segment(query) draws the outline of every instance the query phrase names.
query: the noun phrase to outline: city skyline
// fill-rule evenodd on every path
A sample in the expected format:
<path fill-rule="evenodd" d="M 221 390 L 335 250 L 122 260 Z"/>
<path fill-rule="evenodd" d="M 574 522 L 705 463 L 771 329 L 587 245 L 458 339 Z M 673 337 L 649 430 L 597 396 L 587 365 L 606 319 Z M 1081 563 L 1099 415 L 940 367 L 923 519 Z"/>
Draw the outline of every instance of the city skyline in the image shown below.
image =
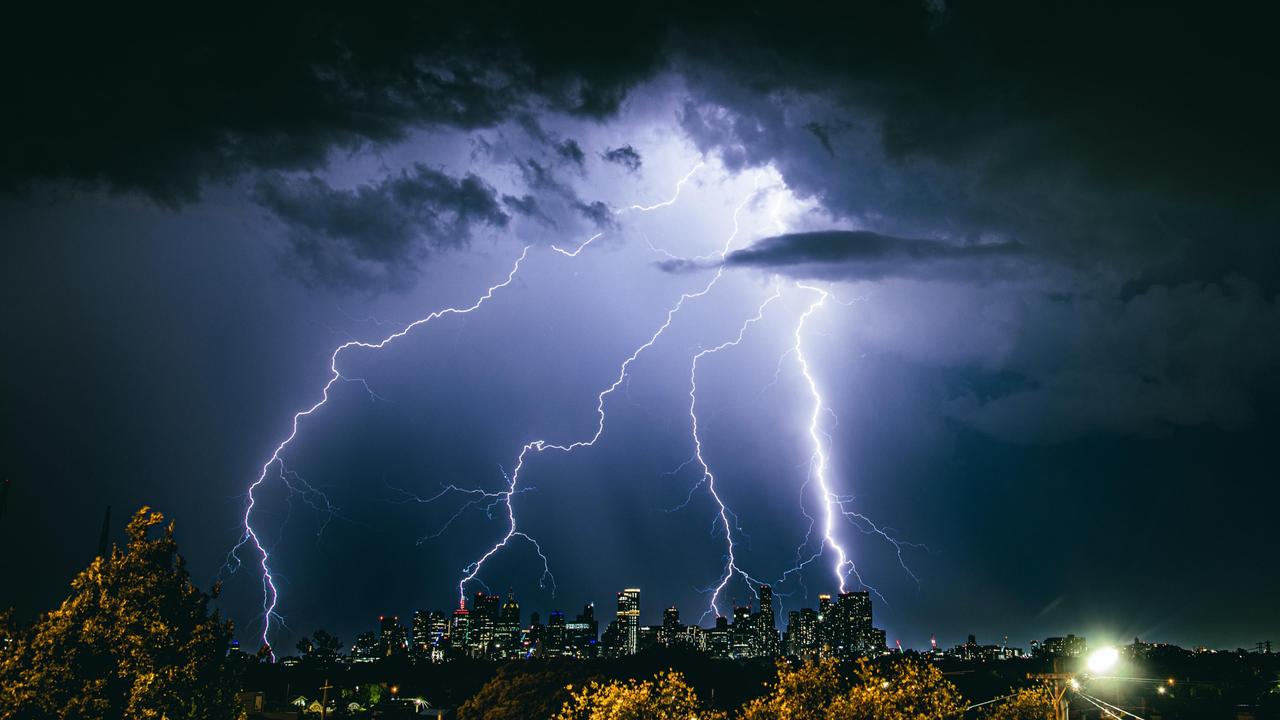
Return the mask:
<path fill-rule="evenodd" d="M 480 591 L 451 609 L 415 609 L 402 620 L 399 614 L 379 614 L 380 630 L 357 632 L 346 646 L 353 661 L 370 661 L 393 654 L 414 655 L 440 663 L 446 658 L 431 651 L 436 641 L 456 630 L 460 620 L 471 623 L 467 631 L 475 637 L 477 616 L 492 623 L 481 632 L 481 646 L 490 643 L 495 633 L 525 633 L 526 640 L 537 628 L 560 628 L 562 642 L 582 650 L 590 638 L 591 654 L 583 655 L 566 650 L 538 657 L 616 658 L 659 645 L 692 647 L 711 656 L 726 659 L 790 656 L 805 659 L 823 657 L 817 624 L 839 614 L 848 634 L 841 640 L 850 650 L 831 650 L 834 658 L 907 651 L 966 660 L 1032 657 L 1083 657 L 1088 653 L 1087 633 L 1076 632 L 1043 633 L 1011 643 L 1009 635 L 997 635 L 998 643 L 978 643 L 974 632 L 951 629 L 942 633 L 930 632 L 930 642 L 917 648 L 872 625 L 874 598 L 869 590 L 851 591 L 834 597 L 829 593 L 817 594 L 814 605 L 776 612 L 777 602 L 770 586 L 762 585 L 752 603 L 734 605 L 731 614 L 682 622 L 680 609 L 673 605 L 643 603 L 641 588 L 628 588 L 616 593 L 616 611 L 607 625 L 601 624 L 594 602 L 586 602 L 573 619 L 559 606 L 538 610 L 522 606 L 511 589 L 504 594 Z M 758 638 L 749 653 L 728 644 L 714 649 L 712 632 L 735 627 L 770 628 L 778 632 L 772 640 Z M 463 652 L 473 659 L 528 659 L 536 655 L 527 643 L 506 645 L 494 657 L 471 648 Z M 1130 645 L 1183 647 L 1174 642 L 1144 642 L 1137 636 L 1124 637 L 1111 634 L 1093 636 L 1102 647 Z M 1273 642 L 1267 637 L 1250 644 L 1229 648 L 1194 644 L 1187 647 L 1197 651 L 1253 651 L 1270 654 Z M 616 631 L 612 652 L 605 638 Z M 389 645 L 399 645 L 399 653 L 388 653 Z M 701 631 L 690 636 L 684 632 L 688 627 Z M 237 649 L 251 650 L 236 639 Z"/>

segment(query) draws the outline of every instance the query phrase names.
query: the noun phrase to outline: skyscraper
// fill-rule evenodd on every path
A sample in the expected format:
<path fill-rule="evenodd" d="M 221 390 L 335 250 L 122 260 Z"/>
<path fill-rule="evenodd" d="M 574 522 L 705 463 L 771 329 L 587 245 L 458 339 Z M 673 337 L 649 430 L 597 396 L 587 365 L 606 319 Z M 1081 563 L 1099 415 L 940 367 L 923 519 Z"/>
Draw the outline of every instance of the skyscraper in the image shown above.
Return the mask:
<path fill-rule="evenodd" d="M 818 607 L 817 646 L 820 652 L 825 656 L 829 655 L 832 644 L 833 610 L 830 594 L 820 594 Z"/>
<path fill-rule="evenodd" d="M 836 657 L 847 658 L 870 652 L 870 646 L 874 641 L 873 636 L 871 602 L 868 591 L 852 591 L 840 594 L 833 610 L 830 626 L 830 643 L 832 652 Z"/>
<path fill-rule="evenodd" d="M 755 629 L 750 606 L 735 606 L 733 610 L 733 618 L 730 630 L 731 645 L 730 658 L 745 658 L 753 656 Z"/>
<path fill-rule="evenodd" d="M 616 615 L 622 642 L 624 654 L 635 654 L 637 650 L 640 619 L 640 588 L 628 588 L 617 594 L 617 610 Z"/>
<path fill-rule="evenodd" d="M 817 657 L 822 646 L 819 641 L 820 633 L 819 612 L 812 608 L 804 608 L 798 611 L 790 611 L 787 631 L 788 653 L 803 659 L 812 659 Z"/>
<path fill-rule="evenodd" d="M 714 658 L 729 658 L 732 647 L 731 632 L 728 620 L 725 616 L 717 616 L 713 629 L 709 631 L 706 641 L 707 650 Z"/>
<path fill-rule="evenodd" d="M 470 613 L 466 607 L 464 602 L 460 602 L 459 607 L 452 613 L 452 626 L 449 634 L 451 651 L 456 654 L 463 655 L 467 654 L 471 645 L 471 620 Z"/>
<path fill-rule="evenodd" d="M 398 616 L 384 615 L 379 617 L 380 625 L 378 640 L 378 656 L 383 657 L 390 657 L 404 654 L 408 648 L 405 628 L 400 624 Z"/>
<path fill-rule="evenodd" d="M 760 612 L 762 619 L 768 627 L 775 627 L 775 621 L 773 605 L 772 587 L 766 584 L 762 584 L 759 588 L 759 592 Z"/>
<path fill-rule="evenodd" d="M 541 657 L 550 658 L 562 657 L 570 655 L 567 621 L 562 611 L 554 609 L 550 611 L 541 648 Z"/>
<path fill-rule="evenodd" d="M 520 607 L 514 596 L 514 592 L 509 589 L 506 601 L 502 604 L 495 632 L 495 654 L 501 658 L 509 658 L 518 657 L 521 649 L 521 636 Z"/>
<path fill-rule="evenodd" d="M 365 632 L 358 635 L 351 649 L 350 653 L 352 661 L 356 663 L 371 663 L 377 661 L 380 643 L 377 636 L 372 632 Z"/>
<path fill-rule="evenodd" d="M 776 656 L 780 646 L 774 611 L 771 585 L 763 584 L 758 589 L 760 608 L 757 618 L 758 647 L 756 649 L 757 656 Z"/>
<path fill-rule="evenodd" d="M 475 593 L 470 621 L 470 635 L 468 645 L 468 653 L 471 657 L 480 658 L 491 658 L 494 653 L 497 636 L 497 627 L 500 611 L 500 598 L 495 594 L 488 594 L 481 591 Z"/>
<path fill-rule="evenodd" d="M 680 619 L 680 614 L 677 607 L 672 606 L 663 611 L 663 621 L 658 640 L 659 644 L 669 648 L 678 642 L 683 629 Z"/>
<path fill-rule="evenodd" d="M 444 660 L 444 648 L 448 644 L 449 628 L 449 622 L 443 612 L 418 610 L 414 613 L 412 623 L 412 643 L 411 650 L 416 659 L 440 662 Z"/>
<path fill-rule="evenodd" d="M 570 645 L 573 649 L 573 655 L 578 658 L 585 659 L 596 657 L 599 634 L 598 623 L 594 615 L 594 606 L 588 602 L 583 608 L 582 613 L 577 616 L 573 622 L 567 624 L 567 629 Z"/>
<path fill-rule="evenodd" d="M 416 610 L 412 616 L 411 629 L 411 653 L 416 657 L 429 657 L 433 644 L 431 635 L 430 616 L 428 612 L 423 610 Z"/>

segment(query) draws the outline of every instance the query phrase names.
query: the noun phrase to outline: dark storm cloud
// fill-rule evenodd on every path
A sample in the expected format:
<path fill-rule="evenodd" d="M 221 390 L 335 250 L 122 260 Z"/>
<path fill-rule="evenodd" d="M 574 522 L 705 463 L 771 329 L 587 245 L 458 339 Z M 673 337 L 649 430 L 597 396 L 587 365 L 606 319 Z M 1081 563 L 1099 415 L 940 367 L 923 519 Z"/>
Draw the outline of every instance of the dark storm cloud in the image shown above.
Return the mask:
<path fill-rule="evenodd" d="M 1001 369 L 1022 380 L 997 393 L 979 393 L 972 384 L 958 389 L 942 408 L 945 414 L 996 437 L 1019 443 L 1053 443 L 1102 431 L 1123 435 L 1162 436 L 1179 427 L 1215 426 L 1237 431 L 1250 425 L 1258 413 L 1260 397 L 1273 397 L 1280 385 L 1280 298 L 1264 296 L 1256 285 L 1235 276 L 1222 283 L 1187 283 L 1171 287 L 1155 286 L 1132 298 L 1078 297 L 1067 300 L 1022 298 L 1025 320 L 1016 330 L 1018 348 Z"/>
<path fill-rule="evenodd" d="M 568 139 L 556 144 L 555 148 L 557 153 L 560 157 L 581 167 L 585 161 L 585 154 L 577 142 L 571 139 Z"/>
<path fill-rule="evenodd" d="M 1280 115 L 1273 92 L 1272 6 L 1215 7 L 1214 13 L 1087 3 L 1054 5 L 998 0 L 984 3 L 850 3 L 818 13 L 787 6 L 652 3 L 600 13 L 480 2 L 442 9 L 406 3 L 359 15 L 314 8 L 300 14 L 278 5 L 248 14 L 222 8 L 197 17 L 105 6 L 69 13 L 29 8 L 9 18 L 2 59 L 13 72 L 1 125 L 0 185 L 14 188 L 39 180 L 71 180 L 141 191 L 168 205 L 196 197 L 202 184 L 250 170 L 321 168 L 334 151 L 394 141 L 416 127 L 483 128 L 514 119 L 545 141 L 549 158 L 519 162 L 528 195 L 504 197 L 499 208 L 547 226 L 613 223 L 610 210 L 555 177 L 552 169 L 581 168 L 582 146 L 540 128 L 551 114 L 609 119 L 635 85 L 669 68 L 688 91 L 677 114 L 686 136 L 734 170 L 773 164 L 793 191 L 882 238 L 949 238 L 960 248 L 993 248 L 1016 237 L 1028 256 L 1076 270 L 1082 296 L 1129 301 L 1158 289 L 1219 283 L 1237 274 L 1258 285 L 1261 304 L 1280 287 L 1280 255 L 1274 252 L 1280 147 L 1273 137 Z M 410 231 L 294 233 L 308 275 L 353 284 L 403 285 L 422 256 L 402 237 Z M 783 268 L 837 279 L 903 271 L 984 277 L 1019 259 L 1010 255 L 913 259 L 910 255 L 793 263 Z M 1152 322 L 1153 341 L 1167 328 Z"/>
<path fill-rule="evenodd" d="M 515 4 L 466 3 L 447 8 L 406 1 L 361 14 L 308 5 L 275 4 L 267 8 L 85 5 L 72 11 L 30 4 L 7 15 L 0 59 L 6 68 L 6 112 L 0 116 L 0 188 L 20 189 L 37 180 L 67 181 L 143 193 L 170 207 L 198 198 L 202 184 L 254 169 L 309 170 L 324 166 L 330 151 L 398 140 L 411 128 L 438 126 L 473 128 L 489 126 L 534 107 L 598 118 L 614 112 L 630 87 L 662 65 L 658 35 L 665 31 L 650 12 L 623 13 L 616 21 L 626 32 L 597 33 L 595 15 Z"/>
<path fill-rule="evenodd" d="M 695 144 L 737 170 L 773 165 L 793 192 L 816 202 L 823 210 L 882 236 L 947 238 L 960 247 L 996 247 L 1016 237 L 1021 254 L 912 263 L 788 256 L 783 270 L 816 278 L 887 277 L 905 264 L 926 280 L 945 267 L 951 277 L 1007 277 L 1028 258 L 1052 271 L 1017 278 L 1018 292 L 997 291 L 1002 308 L 993 316 L 979 312 L 986 300 L 965 298 L 992 347 L 1009 348 L 980 374 L 1013 373 L 1028 387 L 991 400 L 961 392 L 948 414 L 989 435 L 1019 442 L 1057 442 L 1097 433 L 1142 434 L 1203 425 L 1239 429 L 1277 385 L 1266 360 L 1280 355 L 1280 335 L 1270 331 L 1280 279 L 1280 256 L 1271 250 L 1280 230 L 1272 199 L 1280 192 L 1280 146 L 1271 138 L 1280 110 L 1275 94 L 1258 91 L 1277 70 L 1265 29 L 1274 25 L 1274 8 L 1220 9 L 1211 13 L 1081 4 L 1048 8 L 1008 2 L 958 3 L 931 10 L 907 3 L 851 6 L 821 24 L 779 9 L 730 18 L 707 39 L 689 24 L 675 42 L 692 91 L 679 110 L 681 126 Z M 954 366 L 952 349 L 939 339 L 920 349 L 916 340 L 897 334 L 884 347 L 940 369 Z M 1195 304 L 1198 288 L 1240 285 L 1255 289 Z M 1069 304 L 1038 301 L 1066 289 L 1078 298 Z M 1071 328 L 1072 345 L 1064 348 L 1050 329 Z M 1249 353 L 1199 351 L 1215 343 L 1224 348 L 1249 347 Z M 1193 337 L 1183 354 L 1161 354 Z M 1131 368 L 1135 357 L 1149 358 L 1149 368 Z M 1257 326 L 1238 323 L 1236 317 L 1257 318 Z"/>
<path fill-rule="evenodd" d="M 580 169 L 585 165 L 585 154 L 580 145 L 572 138 L 565 139 L 559 135 L 544 128 L 534 115 L 527 113 L 518 117 L 517 121 L 521 127 L 533 140 L 550 148 L 558 160 L 575 165 Z"/>
<path fill-rule="evenodd" d="M 554 227 L 555 223 L 541 208 L 536 198 L 528 194 L 519 197 L 508 195 L 503 195 L 502 202 L 506 208 L 515 214 L 533 219 L 549 227 Z"/>
<path fill-rule="evenodd" d="M 620 165 L 628 170 L 632 172 L 638 171 L 642 164 L 642 159 L 640 154 L 629 144 L 615 148 L 610 148 L 601 154 L 602 159 L 608 162 Z"/>
<path fill-rule="evenodd" d="M 510 219 L 502 210 L 493 188 L 473 174 L 458 179 L 418 163 L 411 170 L 373 184 L 365 184 L 351 190 L 336 189 L 317 177 L 290 178 L 274 175 L 263 178 L 256 187 L 255 200 L 286 225 L 295 265 L 306 280 L 335 286 L 372 290 L 409 288 L 415 283 L 417 265 L 435 250 L 465 247 L 477 226 L 505 227 Z M 508 207 L 537 209 L 532 199 L 503 198 Z"/>
<path fill-rule="evenodd" d="M 831 143 L 830 134 L 829 130 L 823 125 L 815 121 L 811 121 L 803 126 L 804 128 L 815 136 L 827 152 L 834 157 L 835 153 Z"/>
<path fill-rule="evenodd" d="M 1267 201 L 1280 189 L 1280 146 L 1270 136 L 1280 114 L 1276 95 L 1259 91 L 1277 67 L 1264 28 L 1272 25 L 1274 9 L 1257 7 L 1210 13 L 1080 4 L 1047 8 L 1010 1 L 931 8 L 912 3 L 851 4 L 820 22 L 789 9 L 767 8 L 726 17 L 714 29 L 690 18 L 672 42 L 693 92 L 681 112 L 682 126 L 701 149 L 720 155 L 732 169 L 774 164 L 791 189 L 875 232 L 906 237 L 1016 237 L 1039 252 L 1095 270 L 1100 263 L 1159 282 L 1221 279 L 1242 265 L 1270 287 L 1280 287 L 1280 257 L 1263 249 L 1279 228 Z"/>
<path fill-rule="evenodd" d="M 523 180 L 529 188 L 545 197 L 555 198 L 574 214 L 599 228 L 612 227 L 616 221 L 613 213 L 603 201 L 593 201 L 583 200 L 574 188 L 557 177 L 551 168 L 533 159 L 524 159 L 517 162 Z M 560 224 L 553 221 L 554 226 Z"/>
<path fill-rule="evenodd" d="M 763 268 L 796 276 L 837 280 L 872 280 L 890 277 L 907 277 L 977 281 L 1005 277 L 1026 266 L 1024 246 L 1011 242 L 974 245 L 955 245 L 935 240 L 900 238 L 864 231 L 833 230 L 786 234 L 762 239 L 751 246 L 731 253 L 725 259 L 725 265 Z"/>
<path fill-rule="evenodd" d="M 0 131 L 8 146 L 0 161 L 0 184 L 13 188 L 41 179 L 82 181 L 144 192 L 169 205 L 195 198 L 202 183 L 259 168 L 289 170 L 321 168 L 332 151 L 397 140 L 413 127 L 477 128 L 551 111 L 605 119 L 617 110 L 630 88 L 666 67 L 682 72 L 699 102 L 724 109 L 716 119 L 686 112 L 686 127 L 698 142 L 738 165 L 778 161 L 792 187 L 816 196 L 837 212 L 885 217 L 881 233 L 933 235 L 910 225 L 951 224 L 949 237 L 974 228 L 1055 229 L 1064 246 L 1086 234 L 1096 248 L 1114 243 L 1099 221 L 1152 245 L 1151 219 L 1213 227 L 1212 214 L 1233 208 L 1243 225 L 1257 218 L 1275 186 L 1280 152 L 1270 133 L 1280 118 L 1269 86 L 1273 64 L 1264 7 L 1210 15 L 1084 4 L 1047 7 L 1010 1 L 978 4 L 852 3 L 816 15 L 788 7 L 652 4 L 597 13 L 480 2 L 442 9 L 404 2 L 361 15 L 311 8 L 301 14 L 278 4 L 246 15 L 226 8 L 194 19 L 139 9 L 26 10 L 10 18 L 3 59 L 14 72 Z M 581 148 L 570 138 L 557 147 L 566 162 L 577 163 Z M 1078 201 L 1060 202 L 1083 186 L 1097 188 Z"/>

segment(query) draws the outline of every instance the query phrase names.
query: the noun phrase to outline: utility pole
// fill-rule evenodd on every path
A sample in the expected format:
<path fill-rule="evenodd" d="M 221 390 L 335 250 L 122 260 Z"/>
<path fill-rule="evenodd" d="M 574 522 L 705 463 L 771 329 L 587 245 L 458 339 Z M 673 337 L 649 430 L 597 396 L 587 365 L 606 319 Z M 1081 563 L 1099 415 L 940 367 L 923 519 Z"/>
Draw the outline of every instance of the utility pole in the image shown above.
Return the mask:
<path fill-rule="evenodd" d="M 323 684 L 320 688 L 322 692 L 321 705 L 321 720 L 327 720 L 327 695 L 329 690 L 334 689 L 326 677 Z"/>
<path fill-rule="evenodd" d="M 1054 713 L 1055 720 L 1068 720 L 1068 705 L 1065 699 L 1066 692 L 1074 678 L 1074 673 L 1062 672 L 1060 660 L 1056 657 L 1053 661 L 1053 672 L 1047 673 L 1031 673 L 1027 675 L 1028 679 L 1048 680 L 1051 684 L 1051 694 L 1053 699 Z"/>

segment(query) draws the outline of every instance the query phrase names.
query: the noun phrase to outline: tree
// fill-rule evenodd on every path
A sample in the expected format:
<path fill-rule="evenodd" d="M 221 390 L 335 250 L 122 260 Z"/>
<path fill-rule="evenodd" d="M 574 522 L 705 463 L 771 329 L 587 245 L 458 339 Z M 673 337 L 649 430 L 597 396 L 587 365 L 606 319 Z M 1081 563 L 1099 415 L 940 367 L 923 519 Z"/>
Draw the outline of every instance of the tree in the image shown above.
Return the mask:
<path fill-rule="evenodd" d="M 701 702 L 694 690 L 679 672 L 666 671 L 656 675 L 652 681 L 614 681 L 607 683 L 593 682 L 574 693 L 571 685 L 568 689 L 572 694 L 554 720 L 725 720 L 726 714 L 708 708 Z"/>
<path fill-rule="evenodd" d="M 908 659 L 897 660 L 885 667 L 860 658 L 855 671 L 855 681 L 849 691 L 832 705 L 830 717 L 834 720 L 939 720 L 957 717 L 965 710 L 967 703 L 956 687 L 944 677 L 939 669 L 931 663 Z"/>
<path fill-rule="evenodd" d="M 992 705 L 982 716 L 987 720 L 1054 720 L 1057 716 L 1053 691 L 1049 685 L 1042 684 L 1019 690 L 1006 699 Z"/>
<path fill-rule="evenodd" d="M 825 659 L 793 667 L 785 661 L 778 661 L 776 680 L 769 693 L 748 703 L 742 710 L 741 717 L 745 720 L 824 720 L 828 717 L 827 710 L 843 692 L 843 683 L 835 660 Z"/>
<path fill-rule="evenodd" d="M 458 708 L 458 720 L 514 720 L 526 718 L 551 718 L 570 698 L 573 685 L 594 679 L 591 672 L 575 661 L 561 661 L 536 665 L 541 669 L 533 670 L 528 668 L 529 663 L 509 663 L 499 668 L 496 674 Z"/>
<path fill-rule="evenodd" d="M 967 705 L 958 690 L 933 665 L 905 659 L 882 666 L 861 658 L 855 667 L 852 681 L 845 681 L 840 675 L 837 664 L 829 659 L 794 668 L 779 662 L 777 679 L 768 694 L 747 704 L 740 713 L 742 720 L 938 720 L 958 717 Z"/>
<path fill-rule="evenodd" d="M 305 661 L 325 667 L 331 664 L 337 659 L 341 646 L 341 640 L 322 629 L 317 629 L 310 638 L 304 637 L 295 644 Z"/>
<path fill-rule="evenodd" d="M 143 507 L 126 526 L 129 540 L 126 549 L 112 548 L 109 556 L 97 558 L 72 581 L 70 596 L 56 609 L 41 617 L 31 627 L 19 630 L 0 660 L 0 720 L 176 720 L 188 718 L 231 720 L 240 714 L 235 699 L 236 681 L 226 656 L 233 628 L 208 609 L 209 598 L 191 583 L 169 523 L 161 538 L 148 538 L 149 529 L 163 522 L 163 516 Z"/>

